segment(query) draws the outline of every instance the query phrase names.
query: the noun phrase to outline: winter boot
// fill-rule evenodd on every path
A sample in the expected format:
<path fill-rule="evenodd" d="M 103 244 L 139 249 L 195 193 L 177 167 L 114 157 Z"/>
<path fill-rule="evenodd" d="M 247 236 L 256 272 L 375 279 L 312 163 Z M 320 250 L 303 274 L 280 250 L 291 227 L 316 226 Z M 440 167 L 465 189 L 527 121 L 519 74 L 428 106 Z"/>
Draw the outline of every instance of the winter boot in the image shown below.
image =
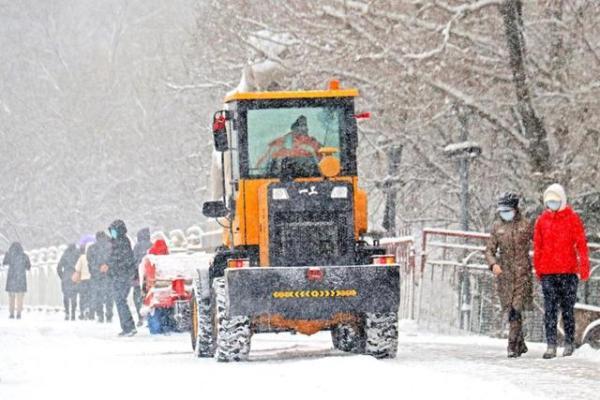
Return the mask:
<path fill-rule="evenodd" d="M 575 346 L 571 343 L 570 343 L 565 344 L 565 345 L 563 353 L 563 357 L 567 357 L 573 355 L 575 348 Z"/>
<path fill-rule="evenodd" d="M 520 325 L 519 321 L 510 321 L 509 326 L 508 346 L 507 350 L 508 354 L 508 358 L 516 358 L 520 356 L 520 351 L 519 353 L 520 345 Z"/>
<path fill-rule="evenodd" d="M 528 349 L 525 342 L 524 337 L 522 330 L 521 331 L 519 336 L 518 345 L 518 349 L 517 349 L 520 355 L 524 354 L 528 352 Z"/>
<path fill-rule="evenodd" d="M 10 314 L 9 317 L 9 319 L 14 319 L 14 317 L 15 319 L 14 314 Z"/>
<path fill-rule="evenodd" d="M 551 359 L 556 357 L 556 354 L 557 350 L 556 345 L 548 345 L 546 352 L 543 355 L 543 359 Z"/>
<path fill-rule="evenodd" d="M 17 313 L 16 318 L 17 319 L 21 319 L 21 313 Z"/>
<path fill-rule="evenodd" d="M 524 339 L 523 339 L 519 342 L 519 346 L 518 351 L 520 355 L 524 354 L 528 352 L 528 349 L 525 343 Z"/>
<path fill-rule="evenodd" d="M 508 346 L 507 349 L 507 357 L 510 358 L 516 358 L 520 356 L 521 354 L 519 351 L 519 342 L 513 340 L 509 340 Z"/>

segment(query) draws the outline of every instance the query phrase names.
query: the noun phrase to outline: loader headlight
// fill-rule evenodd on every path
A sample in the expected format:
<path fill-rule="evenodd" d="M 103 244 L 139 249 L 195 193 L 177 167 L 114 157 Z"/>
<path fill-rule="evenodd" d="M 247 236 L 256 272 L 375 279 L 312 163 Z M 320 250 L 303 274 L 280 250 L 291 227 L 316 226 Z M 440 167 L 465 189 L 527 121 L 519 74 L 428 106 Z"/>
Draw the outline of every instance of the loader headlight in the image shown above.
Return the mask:
<path fill-rule="evenodd" d="M 287 190 L 284 188 L 274 188 L 272 192 L 272 198 L 275 200 L 288 200 L 289 198 L 289 196 Z"/>
<path fill-rule="evenodd" d="M 330 197 L 334 199 L 336 198 L 340 199 L 344 199 L 348 197 L 348 188 L 345 186 L 335 186 L 332 191 Z"/>

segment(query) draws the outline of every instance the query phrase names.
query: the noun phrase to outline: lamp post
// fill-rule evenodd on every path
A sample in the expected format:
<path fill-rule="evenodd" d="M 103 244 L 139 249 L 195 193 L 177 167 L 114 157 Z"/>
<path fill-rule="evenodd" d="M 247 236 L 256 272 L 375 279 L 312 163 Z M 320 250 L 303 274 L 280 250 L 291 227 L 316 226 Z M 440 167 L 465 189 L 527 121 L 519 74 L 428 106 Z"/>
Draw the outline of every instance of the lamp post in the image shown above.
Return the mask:
<path fill-rule="evenodd" d="M 478 157 L 481 153 L 481 147 L 475 142 L 468 140 L 467 115 L 459 109 L 457 113 L 460 124 L 460 133 L 459 142 L 448 145 L 444 148 L 445 155 L 451 159 L 457 160 L 459 177 L 460 191 L 460 229 L 467 232 L 469 228 L 469 165 L 471 161 Z M 471 299 L 469 275 L 465 267 L 460 276 L 459 295 L 459 305 L 460 327 L 464 329 L 468 327 L 470 316 L 470 307 Z M 466 254 L 462 254 L 461 259 L 465 258 Z"/>
<path fill-rule="evenodd" d="M 391 237 L 396 235 L 396 202 L 398 185 L 402 183 L 398 175 L 403 147 L 401 144 L 395 144 L 389 139 L 379 140 L 378 145 L 385 148 L 387 161 L 387 175 L 381 182 L 375 185 L 382 190 L 385 196 L 385 206 L 382 227 L 385 229 L 386 235 Z"/>

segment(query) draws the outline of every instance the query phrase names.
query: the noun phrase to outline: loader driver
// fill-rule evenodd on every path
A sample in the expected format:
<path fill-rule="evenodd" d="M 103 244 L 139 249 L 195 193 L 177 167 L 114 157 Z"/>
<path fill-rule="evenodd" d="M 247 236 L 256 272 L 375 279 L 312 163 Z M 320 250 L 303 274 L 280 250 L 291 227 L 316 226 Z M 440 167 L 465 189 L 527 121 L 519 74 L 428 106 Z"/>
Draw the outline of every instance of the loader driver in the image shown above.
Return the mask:
<path fill-rule="evenodd" d="M 304 115 L 300 115 L 291 126 L 290 131 L 283 136 L 270 142 L 266 152 L 258 161 L 256 166 L 258 169 L 271 170 L 276 170 L 281 168 L 280 161 L 286 159 L 297 159 L 297 165 L 303 164 L 303 169 L 311 169 L 316 168 L 321 156 L 317 151 L 322 147 L 318 140 L 308 134 L 308 130 L 307 119 Z"/>

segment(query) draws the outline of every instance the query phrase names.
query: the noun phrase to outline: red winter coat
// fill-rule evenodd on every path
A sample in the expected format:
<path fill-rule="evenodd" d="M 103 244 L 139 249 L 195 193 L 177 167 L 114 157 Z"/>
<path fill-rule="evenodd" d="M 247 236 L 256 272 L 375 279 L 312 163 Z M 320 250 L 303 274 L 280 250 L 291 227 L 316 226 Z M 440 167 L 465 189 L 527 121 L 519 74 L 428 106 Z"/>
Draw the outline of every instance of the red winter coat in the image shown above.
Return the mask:
<path fill-rule="evenodd" d="M 150 290 L 154 285 L 156 281 L 156 268 L 149 256 L 145 256 L 142 261 L 139 267 L 140 268 L 141 286 L 144 293 L 144 304 L 148 306 L 151 304 L 152 296 Z M 165 241 L 161 239 L 157 239 L 148 251 L 148 255 L 168 255 L 169 253 L 168 247 Z"/>
<path fill-rule="evenodd" d="M 540 279 L 542 275 L 554 274 L 579 274 L 582 280 L 588 280 L 590 271 L 590 264 L 584 226 L 579 216 L 568 206 L 562 210 L 555 212 L 548 210 L 544 211 L 536 221 L 534 233 L 534 263 L 536 274 Z"/>
<path fill-rule="evenodd" d="M 161 239 L 157 239 L 154 243 L 150 249 L 148 250 L 148 254 L 157 255 L 167 255 L 169 254 L 169 250 L 165 240 Z"/>

